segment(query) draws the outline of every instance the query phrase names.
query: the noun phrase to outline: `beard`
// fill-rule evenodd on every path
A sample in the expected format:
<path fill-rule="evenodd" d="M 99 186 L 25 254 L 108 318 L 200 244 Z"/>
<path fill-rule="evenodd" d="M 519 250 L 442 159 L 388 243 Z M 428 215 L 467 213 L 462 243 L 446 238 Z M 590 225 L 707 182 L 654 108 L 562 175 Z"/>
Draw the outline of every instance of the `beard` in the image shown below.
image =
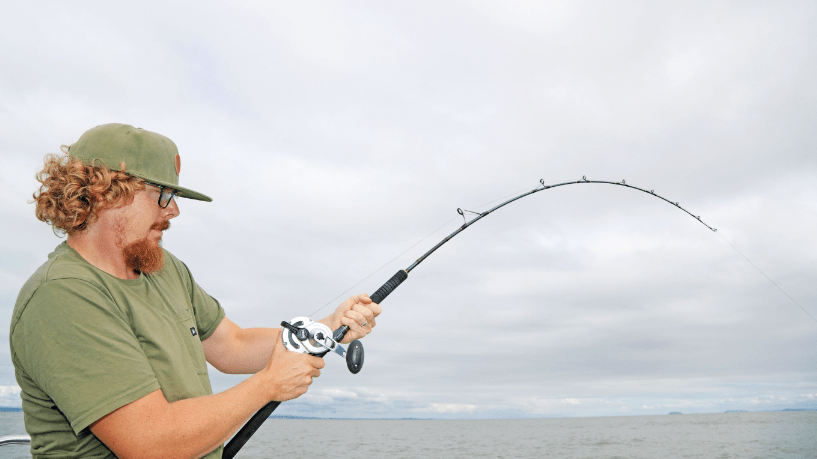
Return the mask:
<path fill-rule="evenodd" d="M 126 245 L 122 249 L 123 256 L 127 267 L 134 271 L 144 274 L 152 274 L 161 270 L 164 266 L 164 254 L 161 245 L 161 238 L 156 240 L 146 237 Z M 162 231 L 169 229 L 170 223 L 166 220 L 162 222 L 158 222 L 151 226 L 151 229 Z"/>

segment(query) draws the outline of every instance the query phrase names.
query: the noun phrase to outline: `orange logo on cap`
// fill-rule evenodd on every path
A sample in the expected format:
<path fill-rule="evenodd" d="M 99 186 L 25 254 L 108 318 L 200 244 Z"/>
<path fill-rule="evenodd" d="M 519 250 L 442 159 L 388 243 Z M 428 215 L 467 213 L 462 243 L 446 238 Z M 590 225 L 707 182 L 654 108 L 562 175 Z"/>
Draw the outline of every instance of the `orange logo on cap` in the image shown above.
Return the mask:
<path fill-rule="evenodd" d="M 175 165 L 177 176 L 180 174 L 180 157 L 178 153 L 175 157 Z"/>

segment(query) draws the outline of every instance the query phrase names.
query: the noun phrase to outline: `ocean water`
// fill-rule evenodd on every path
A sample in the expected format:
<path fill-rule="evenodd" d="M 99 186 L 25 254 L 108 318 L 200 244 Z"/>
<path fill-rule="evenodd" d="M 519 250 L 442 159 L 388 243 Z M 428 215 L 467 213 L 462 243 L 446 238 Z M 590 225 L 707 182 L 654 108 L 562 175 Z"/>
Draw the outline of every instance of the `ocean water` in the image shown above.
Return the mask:
<path fill-rule="evenodd" d="M 257 459 L 279 457 L 342 458 L 554 458 L 574 459 L 591 458 L 788 458 L 817 458 L 817 411 L 800 412 L 739 413 L 513 420 L 306 420 L 268 419 L 236 457 Z M 0 436 L 24 433 L 22 413 L 0 413 Z M 0 459 L 30 457 L 27 446 L 0 447 Z"/>

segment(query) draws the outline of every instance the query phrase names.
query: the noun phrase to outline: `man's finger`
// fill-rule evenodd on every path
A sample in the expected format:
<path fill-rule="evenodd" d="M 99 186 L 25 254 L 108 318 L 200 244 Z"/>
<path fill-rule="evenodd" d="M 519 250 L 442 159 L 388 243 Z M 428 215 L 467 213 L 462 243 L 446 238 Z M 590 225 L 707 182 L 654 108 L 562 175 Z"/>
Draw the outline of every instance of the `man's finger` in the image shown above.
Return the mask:
<path fill-rule="evenodd" d="M 313 368 L 320 369 L 324 368 L 325 364 L 325 360 L 323 358 L 315 356 L 308 356 L 310 359 L 310 364 L 311 364 Z"/>
<path fill-rule="evenodd" d="M 360 337 L 367 335 L 370 331 L 363 327 L 358 322 L 348 317 L 343 317 L 341 320 L 343 324 L 348 326 L 353 332 L 357 333 Z"/>
<path fill-rule="evenodd" d="M 371 318 L 373 320 L 374 318 L 372 314 L 370 313 L 368 318 L 360 309 L 355 309 L 347 311 L 345 317 L 350 319 L 362 326 Z"/>
<path fill-rule="evenodd" d="M 373 320 L 375 316 L 374 311 L 367 307 L 359 303 L 353 306 L 352 311 L 356 312 L 360 314 L 368 321 Z"/>
<path fill-rule="evenodd" d="M 380 305 L 372 302 L 361 306 L 371 311 L 375 317 L 379 315 L 382 311 L 382 309 Z"/>

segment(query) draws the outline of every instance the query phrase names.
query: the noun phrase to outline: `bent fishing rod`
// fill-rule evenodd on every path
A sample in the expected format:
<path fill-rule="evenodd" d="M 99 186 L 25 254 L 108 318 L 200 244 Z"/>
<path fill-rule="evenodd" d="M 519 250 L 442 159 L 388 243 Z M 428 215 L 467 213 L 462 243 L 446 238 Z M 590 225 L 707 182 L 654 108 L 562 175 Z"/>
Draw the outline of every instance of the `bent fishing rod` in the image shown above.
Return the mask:
<path fill-rule="evenodd" d="M 285 321 L 280 324 L 284 327 L 281 335 L 287 350 L 319 356 L 332 352 L 346 358 L 348 368 L 354 375 L 361 370 L 364 358 L 363 348 L 358 339 L 350 342 L 348 351 L 339 344 L 349 330 L 348 326 L 343 325 L 333 332 L 325 325 L 305 317 L 296 317 L 290 323 Z M 455 231 L 446 237 L 406 268 L 397 272 L 370 297 L 373 302 L 379 304 L 407 279 L 409 273 L 439 248 L 460 233 L 480 220 L 508 204 L 535 193 L 562 186 L 578 184 L 606 184 L 620 186 L 640 191 L 660 199 L 678 208 L 697 220 L 713 232 L 718 230 L 703 222 L 700 217 L 693 214 L 675 202 L 658 195 L 652 190 L 648 190 L 627 184 L 625 180 L 618 182 L 595 180 L 587 180 L 585 175 L 581 180 L 546 185 L 544 179 L 540 180 L 540 186 L 507 200 L 484 212 L 475 212 L 458 208 L 457 213 L 463 217 L 464 223 Z M 278 406 L 282 403 L 274 400 L 257 411 L 225 446 L 223 454 L 223 459 L 232 459 L 249 439 Z M 465 218 L 465 213 L 476 215 L 469 221 Z"/>

